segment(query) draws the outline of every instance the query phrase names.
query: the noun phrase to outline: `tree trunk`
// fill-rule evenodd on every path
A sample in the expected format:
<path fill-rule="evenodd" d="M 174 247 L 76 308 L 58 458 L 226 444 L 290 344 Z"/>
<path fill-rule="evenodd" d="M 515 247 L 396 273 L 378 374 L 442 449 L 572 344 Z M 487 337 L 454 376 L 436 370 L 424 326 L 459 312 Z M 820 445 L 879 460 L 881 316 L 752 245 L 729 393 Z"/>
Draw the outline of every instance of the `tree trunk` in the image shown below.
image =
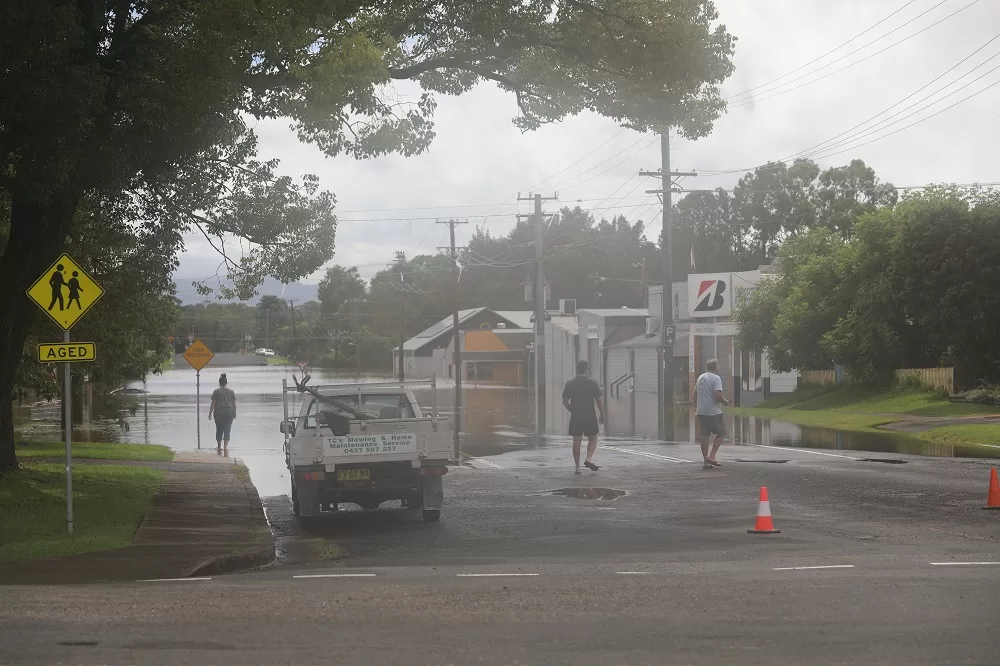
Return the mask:
<path fill-rule="evenodd" d="M 36 203 L 15 191 L 11 197 L 10 230 L 8 244 L 0 258 L 0 374 L 0 475 L 18 468 L 13 429 L 13 387 L 25 339 L 37 313 L 37 307 L 26 295 L 27 289 L 57 258 L 63 246 L 80 198 L 73 193 L 54 198 L 43 204 Z"/>

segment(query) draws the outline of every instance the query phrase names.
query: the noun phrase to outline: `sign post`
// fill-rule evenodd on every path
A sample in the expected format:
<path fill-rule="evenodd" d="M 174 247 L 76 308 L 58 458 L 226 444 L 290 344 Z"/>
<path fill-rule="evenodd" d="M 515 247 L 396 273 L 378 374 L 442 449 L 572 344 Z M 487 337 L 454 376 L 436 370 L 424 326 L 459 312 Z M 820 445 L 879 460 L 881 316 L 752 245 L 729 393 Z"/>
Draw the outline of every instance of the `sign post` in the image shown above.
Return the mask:
<path fill-rule="evenodd" d="M 63 406 L 66 471 L 66 517 L 68 534 L 73 535 L 72 457 L 72 363 L 96 360 L 96 346 L 92 343 L 71 344 L 70 330 L 104 294 L 103 288 L 66 254 L 62 254 L 33 284 L 26 293 L 64 332 L 62 344 L 43 344 L 38 346 L 39 362 L 64 362 Z"/>
<path fill-rule="evenodd" d="M 201 449 L 200 430 L 200 421 L 201 417 L 200 408 L 200 370 L 204 368 L 214 357 L 214 353 L 199 339 L 195 339 L 184 353 L 183 357 L 196 372 L 196 400 L 197 448 Z"/>

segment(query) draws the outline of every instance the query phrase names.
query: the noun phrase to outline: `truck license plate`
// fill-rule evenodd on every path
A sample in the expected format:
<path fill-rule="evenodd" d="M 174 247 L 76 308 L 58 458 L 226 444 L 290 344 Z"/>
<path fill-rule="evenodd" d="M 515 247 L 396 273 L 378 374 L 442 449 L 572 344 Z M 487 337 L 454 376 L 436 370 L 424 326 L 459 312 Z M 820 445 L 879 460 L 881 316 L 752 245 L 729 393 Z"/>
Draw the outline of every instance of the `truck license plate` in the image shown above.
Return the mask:
<path fill-rule="evenodd" d="M 369 469 L 350 469 L 346 470 L 337 470 L 337 481 L 365 481 L 371 478 Z"/>

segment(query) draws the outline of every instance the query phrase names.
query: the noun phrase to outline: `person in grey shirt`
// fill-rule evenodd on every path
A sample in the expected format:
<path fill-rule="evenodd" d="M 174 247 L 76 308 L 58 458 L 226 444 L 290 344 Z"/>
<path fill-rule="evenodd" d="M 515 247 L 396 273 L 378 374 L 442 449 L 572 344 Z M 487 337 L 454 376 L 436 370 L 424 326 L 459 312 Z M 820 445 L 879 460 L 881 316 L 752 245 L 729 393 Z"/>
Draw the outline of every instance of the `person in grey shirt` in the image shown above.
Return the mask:
<path fill-rule="evenodd" d="M 724 440 L 726 429 L 723 417 L 722 405 L 731 405 L 730 401 L 723 395 L 723 386 L 721 378 L 718 374 L 718 361 L 713 359 L 707 363 L 707 371 L 698 378 L 696 384 L 696 417 L 699 423 L 700 431 L 699 439 L 704 461 L 704 469 L 722 466 L 716 460 L 716 455 Z M 713 433 L 715 437 L 710 453 L 709 449 L 709 438 Z"/>
<path fill-rule="evenodd" d="M 232 424 L 236 417 L 236 399 L 234 391 L 227 386 L 228 382 L 226 374 L 222 373 L 219 379 L 219 387 L 213 393 L 209 409 L 208 418 L 212 420 L 214 414 L 216 425 L 217 452 L 228 454 L 228 446 L 230 441 Z"/>

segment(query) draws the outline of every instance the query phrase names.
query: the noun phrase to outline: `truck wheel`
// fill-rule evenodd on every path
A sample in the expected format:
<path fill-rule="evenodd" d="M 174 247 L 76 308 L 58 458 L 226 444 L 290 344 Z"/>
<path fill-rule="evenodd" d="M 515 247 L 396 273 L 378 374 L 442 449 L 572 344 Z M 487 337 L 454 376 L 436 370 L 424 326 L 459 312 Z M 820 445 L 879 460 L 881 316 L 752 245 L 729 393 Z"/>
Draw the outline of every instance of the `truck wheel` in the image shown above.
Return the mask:
<path fill-rule="evenodd" d="M 439 520 L 442 511 L 438 509 L 434 510 L 428 509 L 422 509 L 422 516 L 423 520 L 430 522 L 435 522 Z"/>
<path fill-rule="evenodd" d="M 300 516 L 300 505 L 297 490 L 297 488 L 292 484 L 291 497 L 293 512 L 294 516 Z"/>

